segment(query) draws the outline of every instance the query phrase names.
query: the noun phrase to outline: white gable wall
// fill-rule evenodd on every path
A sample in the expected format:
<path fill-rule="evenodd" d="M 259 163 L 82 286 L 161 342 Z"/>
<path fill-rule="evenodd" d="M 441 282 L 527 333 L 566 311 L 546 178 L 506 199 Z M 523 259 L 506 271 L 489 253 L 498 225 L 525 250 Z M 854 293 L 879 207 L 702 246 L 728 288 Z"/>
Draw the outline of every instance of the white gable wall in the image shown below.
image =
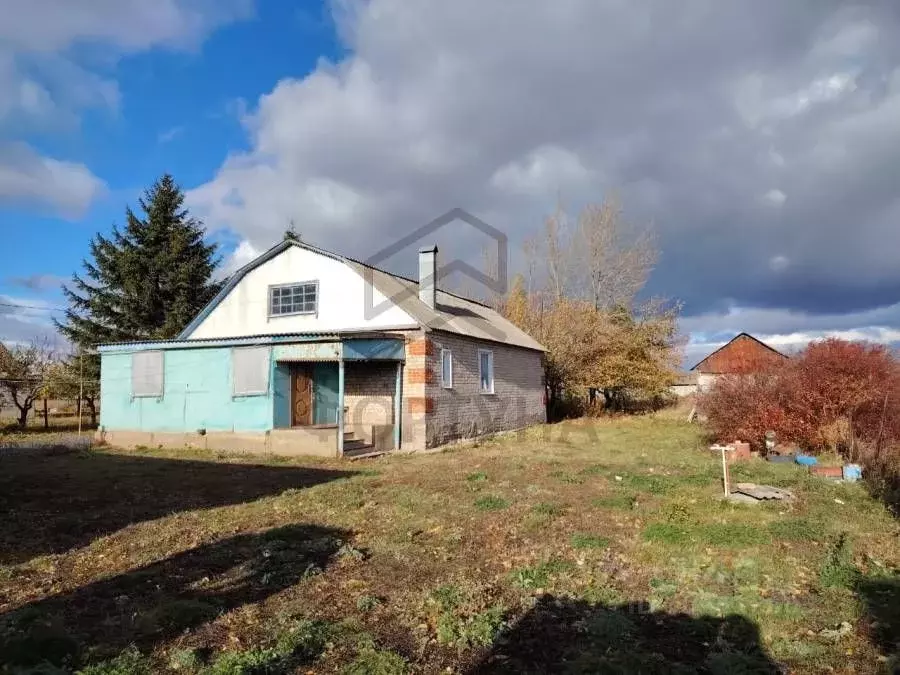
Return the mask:
<path fill-rule="evenodd" d="M 309 331 L 372 330 L 418 326 L 412 317 L 400 308 L 392 304 L 372 318 L 365 318 L 366 296 L 364 278 L 341 261 L 296 246 L 292 246 L 247 274 L 187 338 L 192 339 L 222 338 L 255 335 L 305 332 Z M 268 286 L 318 280 L 319 290 L 317 314 L 268 317 Z M 377 307 L 387 299 L 374 288 L 372 294 L 372 306 Z"/>

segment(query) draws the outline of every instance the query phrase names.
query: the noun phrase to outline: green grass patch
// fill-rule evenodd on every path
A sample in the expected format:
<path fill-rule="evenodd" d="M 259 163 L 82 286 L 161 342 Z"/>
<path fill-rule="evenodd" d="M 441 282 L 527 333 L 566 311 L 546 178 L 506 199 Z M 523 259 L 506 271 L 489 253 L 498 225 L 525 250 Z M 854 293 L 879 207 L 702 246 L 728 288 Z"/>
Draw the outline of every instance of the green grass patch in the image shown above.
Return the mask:
<path fill-rule="evenodd" d="M 586 533 L 576 533 L 571 536 L 570 541 L 571 546 L 576 549 L 604 549 L 608 547 L 610 543 L 609 538 L 603 536 Z"/>
<path fill-rule="evenodd" d="M 699 616 L 712 616 L 722 618 L 735 615 L 743 616 L 756 623 L 762 623 L 774 621 L 789 623 L 801 622 L 805 615 L 804 609 L 800 606 L 792 603 L 771 601 L 762 597 L 757 593 L 752 591 L 744 591 L 729 595 L 723 595 L 705 591 L 699 591 L 694 596 L 692 607 L 692 613 Z"/>
<path fill-rule="evenodd" d="M 493 495 L 488 495 L 477 499 L 474 503 L 477 510 L 484 511 L 489 511 L 502 510 L 507 508 L 511 505 L 507 500 L 499 496 Z"/>
<path fill-rule="evenodd" d="M 567 509 L 563 506 L 558 504 L 546 502 L 541 502 L 532 507 L 532 513 L 550 518 L 560 516 L 564 514 Z"/>
<path fill-rule="evenodd" d="M 790 518 L 771 522 L 768 526 L 768 530 L 773 537 L 780 540 L 796 542 L 813 541 L 818 541 L 824 539 L 823 527 L 818 525 L 813 524 L 810 520 L 802 518 Z"/>
<path fill-rule="evenodd" d="M 544 562 L 534 566 L 525 567 L 514 570 L 509 574 L 510 581 L 516 586 L 523 589 L 534 589 L 546 587 L 551 581 L 553 577 L 572 569 L 573 565 L 569 562 L 560 560 L 553 560 Z"/>
<path fill-rule="evenodd" d="M 616 493 L 597 498 L 592 501 L 592 505 L 598 508 L 616 510 L 629 511 L 634 509 L 638 502 L 637 496 L 632 493 L 621 492 L 623 493 Z"/>
<path fill-rule="evenodd" d="M 466 481 L 470 483 L 480 483 L 487 482 L 488 478 L 487 474 L 481 471 L 471 473 L 466 476 Z"/>
<path fill-rule="evenodd" d="M 449 612 L 440 613 L 437 624 L 437 639 L 440 644 L 454 645 L 458 648 L 485 647 L 491 645 L 500 631 L 505 625 L 505 608 L 498 604 L 485 610 L 471 614 L 462 616 Z"/>
<path fill-rule="evenodd" d="M 410 672 L 409 666 L 405 658 L 391 651 L 378 649 L 371 645 L 367 645 L 360 649 L 356 658 L 341 671 L 343 675 L 405 675 Z"/>
<path fill-rule="evenodd" d="M 151 675 L 155 672 L 151 660 L 134 647 L 130 647 L 113 658 L 86 667 L 78 671 L 76 675 Z M 41 672 L 36 670 L 34 672 Z"/>
<path fill-rule="evenodd" d="M 687 527 L 672 523 L 663 522 L 649 524 L 643 531 L 643 537 L 646 541 L 670 545 L 685 545 L 691 543 L 691 532 Z"/>
<path fill-rule="evenodd" d="M 760 546 L 769 543 L 771 539 L 768 531 L 757 526 L 735 523 L 709 523 L 692 525 L 680 520 L 675 522 L 663 522 L 653 523 L 644 528 L 643 537 L 646 541 L 670 545 L 681 546 L 692 544 L 699 544 L 707 546 L 723 548 L 742 548 Z"/>
<path fill-rule="evenodd" d="M 701 543 L 705 545 L 726 548 L 743 548 L 763 545 L 770 542 L 770 537 L 768 531 L 758 526 L 735 523 L 711 523 L 696 526 L 695 530 Z"/>

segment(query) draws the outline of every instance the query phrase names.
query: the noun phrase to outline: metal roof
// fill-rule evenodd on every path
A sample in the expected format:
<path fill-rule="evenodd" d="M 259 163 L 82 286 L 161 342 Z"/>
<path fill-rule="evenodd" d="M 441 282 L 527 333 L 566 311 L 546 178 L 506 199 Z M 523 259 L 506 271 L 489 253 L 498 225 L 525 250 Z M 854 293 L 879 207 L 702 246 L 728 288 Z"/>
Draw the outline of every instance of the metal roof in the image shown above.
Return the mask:
<path fill-rule="evenodd" d="M 311 332 L 256 335 L 226 338 L 172 339 L 109 343 L 98 345 L 98 352 L 131 351 L 138 351 L 158 349 L 170 349 L 223 346 L 239 346 L 273 344 L 288 342 L 311 342 L 369 338 L 386 339 L 401 339 L 399 336 L 381 332 L 328 332 Z"/>
<path fill-rule="evenodd" d="M 426 330 L 438 330 L 457 334 L 467 337 L 501 343 L 539 351 L 547 351 L 541 344 L 487 305 L 440 289 L 436 290 L 436 305 L 433 309 L 418 297 L 418 282 L 380 269 L 362 262 L 324 250 L 300 241 L 285 239 L 233 274 L 219 292 L 179 335 L 177 339 L 188 340 L 189 336 L 247 274 L 292 246 L 296 246 L 345 263 L 363 277 L 365 281 L 406 312 Z"/>

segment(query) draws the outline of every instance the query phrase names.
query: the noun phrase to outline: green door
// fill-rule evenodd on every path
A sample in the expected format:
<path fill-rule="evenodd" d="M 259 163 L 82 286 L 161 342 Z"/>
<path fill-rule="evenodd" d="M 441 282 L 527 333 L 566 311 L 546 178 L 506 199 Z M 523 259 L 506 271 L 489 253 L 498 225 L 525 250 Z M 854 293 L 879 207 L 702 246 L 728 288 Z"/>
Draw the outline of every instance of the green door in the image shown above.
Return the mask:
<path fill-rule="evenodd" d="M 337 424 L 338 386 L 338 365 L 334 363 L 316 363 L 313 368 L 314 390 L 313 424 Z"/>

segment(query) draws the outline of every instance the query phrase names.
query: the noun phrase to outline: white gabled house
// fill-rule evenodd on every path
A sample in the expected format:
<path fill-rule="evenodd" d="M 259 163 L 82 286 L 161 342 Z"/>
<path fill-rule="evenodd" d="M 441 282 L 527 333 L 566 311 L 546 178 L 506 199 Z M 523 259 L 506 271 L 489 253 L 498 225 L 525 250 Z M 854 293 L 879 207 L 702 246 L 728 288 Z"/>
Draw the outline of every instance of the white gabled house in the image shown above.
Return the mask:
<path fill-rule="evenodd" d="M 487 306 L 435 288 L 437 248 L 423 249 L 419 254 L 420 281 L 416 282 L 295 240 L 286 239 L 234 274 L 219 293 L 175 340 L 112 344 L 101 346 L 101 435 L 117 445 L 192 446 L 292 454 L 337 455 L 430 447 L 456 439 L 521 427 L 545 421 L 541 345 Z"/>

